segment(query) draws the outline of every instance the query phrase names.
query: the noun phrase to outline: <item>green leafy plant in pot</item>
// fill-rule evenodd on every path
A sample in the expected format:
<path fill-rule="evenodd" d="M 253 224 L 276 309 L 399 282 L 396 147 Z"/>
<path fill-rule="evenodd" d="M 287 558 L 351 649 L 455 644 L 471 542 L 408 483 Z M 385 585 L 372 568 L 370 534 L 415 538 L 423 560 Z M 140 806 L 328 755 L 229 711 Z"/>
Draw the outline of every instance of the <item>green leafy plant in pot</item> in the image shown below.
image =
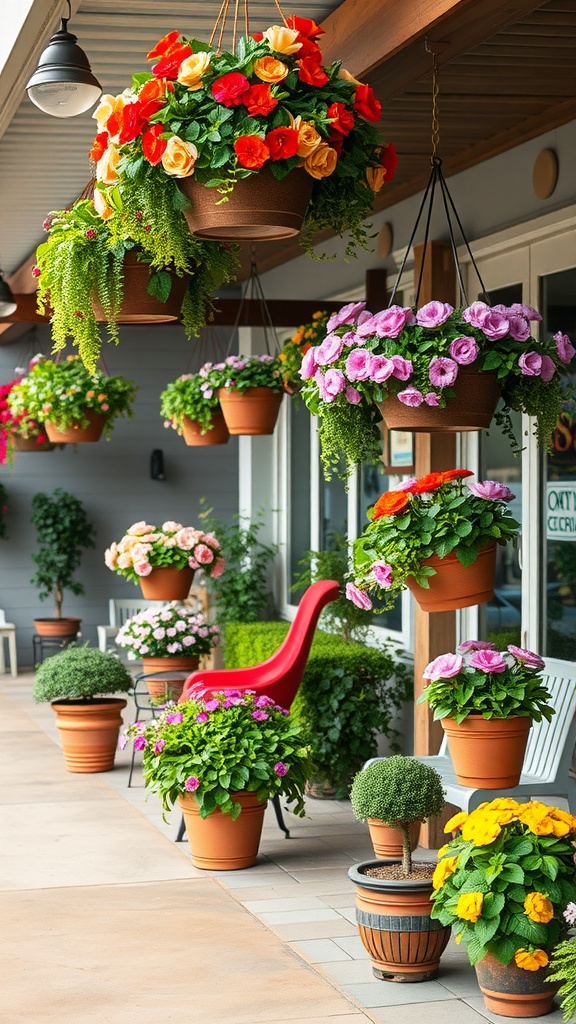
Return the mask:
<path fill-rule="evenodd" d="M 179 434 L 184 436 L 186 444 L 193 445 L 228 443 L 230 435 L 223 416 L 218 395 L 218 389 L 221 385 L 221 375 L 212 362 L 206 362 L 196 373 L 183 375 L 168 384 L 166 388 L 160 395 L 161 409 L 165 427 L 174 429 Z"/>
<path fill-rule="evenodd" d="M 128 692 L 132 687 L 132 678 L 127 669 L 117 657 L 86 646 L 79 647 L 72 645 L 60 653 L 45 660 L 37 669 L 33 693 L 35 702 L 50 702 L 57 716 L 57 726 L 60 731 L 67 771 L 85 773 L 106 771 L 113 768 L 119 730 L 122 723 L 121 712 L 127 700 L 103 695 Z"/>

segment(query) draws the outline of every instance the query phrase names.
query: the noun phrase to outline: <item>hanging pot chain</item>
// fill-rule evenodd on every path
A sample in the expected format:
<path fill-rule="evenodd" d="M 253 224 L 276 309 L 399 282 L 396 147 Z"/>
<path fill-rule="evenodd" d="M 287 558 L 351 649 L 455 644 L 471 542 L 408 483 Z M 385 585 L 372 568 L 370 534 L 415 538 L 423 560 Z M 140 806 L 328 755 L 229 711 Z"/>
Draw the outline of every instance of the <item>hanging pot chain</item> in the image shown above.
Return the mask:
<path fill-rule="evenodd" d="M 230 6 L 230 0 L 222 0 L 220 8 L 209 41 L 210 48 L 212 46 L 219 29 L 218 42 L 216 51 L 219 55 L 222 50 L 223 41 L 227 18 Z M 232 52 L 236 52 L 238 22 L 241 2 L 243 3 L 244 19 L 244 32 L 247 37 L 250 35 L 249 26 L 249 0 L 234 0 L 233 32 L 232 45 Z M 280 5 L 279 0 L 275 0 L 275 5 L 285 26 L 288 23 Z"/>
<path fill-rule="evenodd" d="M 440 140 L 440 127 L 438 117 L 438 112 L 439 82 L 437 57 L 435 51 L 430 51 L 432 54 L 433 62 L 432 85 L 432 133 L 431 137 L 432 147 L 432 162 L 436 158 Z"/>

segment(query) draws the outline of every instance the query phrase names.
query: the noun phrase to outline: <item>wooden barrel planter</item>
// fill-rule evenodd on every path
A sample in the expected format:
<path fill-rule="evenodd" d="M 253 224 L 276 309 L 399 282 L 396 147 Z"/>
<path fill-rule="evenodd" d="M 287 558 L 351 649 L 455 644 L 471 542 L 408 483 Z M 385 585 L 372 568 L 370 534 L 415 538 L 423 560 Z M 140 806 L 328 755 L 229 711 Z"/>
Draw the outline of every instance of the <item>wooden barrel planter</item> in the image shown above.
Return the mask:
<path fill-rule="evenodd" d="M 428 578 L 429 588 L 420 587 L 411 576 L 406 579 L 406 584 L 423 610 L 429 612 L 448 611 L 484 603 L 494 597 L 494 589 L 496 554 L 496 543 L 494 542 L 479 553 L 475 562 L 470 566 L 464 567 L 453 553 L 441 559 L 435 555 L 424 561 L 424 565 L 433 567 L 437 574 Z"/>
<path fill-rule="evenodd" d="M 445 409 L 424 404 L 415 407 L 405 405 L 394 395 L 390 395 L 382 402 L 377 404 L 387 429 L 418 432 L 456 432 L 489 429 L 501 391 L 496 372 L 480 372 L 473 364 L 469 366 L 460 366 L 458 376 L 451 389 L 455 392 L 454 397 L 447 397 Z"/>
<path fill-rule="evenodd" d="M 118 324 L 149 324 L 175 321 L 180 318 L 182 304 L 189 282 L 188 276 L 181 276 L 171 273 L 172 286 L 167 300 L 163 302 L 148 292 L 148 286 L 150 278 L 150 268 L 148 263 L 138 261 L 136 253 L 133 251 L 126 254 L 124 261 L 123 279 L 123 295 L 122 306 L 115 318 Z M 97 321 L 106 323 L 109 318 L 95 294 L 92 299 L 92 306 Z"/>

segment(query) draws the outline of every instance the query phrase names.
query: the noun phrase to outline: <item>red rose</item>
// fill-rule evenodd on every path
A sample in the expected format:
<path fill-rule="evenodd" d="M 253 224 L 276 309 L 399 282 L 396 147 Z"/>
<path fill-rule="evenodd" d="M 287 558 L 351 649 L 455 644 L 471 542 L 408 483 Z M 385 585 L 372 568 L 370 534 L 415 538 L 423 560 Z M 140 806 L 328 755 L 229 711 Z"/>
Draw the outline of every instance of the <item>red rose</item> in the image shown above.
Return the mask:
<path fill-rule="evenodd" d="M 160 79 L 152 78 L 143 85 L 138 95 L 138 99 L 141 105 L 141 110 L 142 116 L 145 121 L 149 120 L 151 116 L 163 107 L 166 101 L 166 91 L 174 91 L 174 86 L 172 82 Z"/>
<path fill-rule="evenodd" d="M 123 108 L 120 115 L 120 122 L 119 145 L 124 144 L 132 141 L 141 134 L 145 122 L 142 116 L 141 107 L 139 101 L 134 103 L 126 104 Z"/>
<path fill-rule="evenodd" d="M 342 136 L 346 136 L 354 128 L 355 122 L 354 114 L 341 102 L 334 102 L 327 107 L 327 117 L 331 119 L 330 130 L 339 132 Z"/>
<path fill-rule="evenodd" d="M 376 121 L 380 119 L 382 111 L 382 106 L 379 100 L 375 96 L 372 87 L 366 84 L 361 84 L 357 87 L 353 107 L 365 120 Z"/>
<path fill-rule="evenodd" d="M 110 136 L 113 137 L 118 136 L 122 128 L 122 118 L 121 113 L 117 110 L 110 115 L 106 124 L 107 130 Z"/>
<path fill-rule="evenodd" d="M 159 137 L 166 129 L 164 125 L 156 123 L 144 132 L 142 138 L 142 148 L 143 154 L 150 164 L 155 165 L 159 164 L 167 145 L 167 140 Z"/>
<path fill-rule="evenodd" d="M 329 81 L 329 77 L 318 62 L 312 58 L 308 57 L 297 61 L 298 69 L 299 67 L 298 77 L 303 82 L 318 87 L 325 85 Z"/>
<path fill-rule="evenodd" d="M 98 162 L 103 155 L 107 148 L 109 140 L 108 132 L 104 131 L 97 134 L 91 149 L 88 154 L 90 160 Z"/>
<path fill-rule="evenodd" d="M 416 494 L 429 492 L 435 490 L 445 482 L 443 472 L 432 472 L 418 479 L 409 489 L 409 493 Z"/>
<path fill-rule="evenodd" d="M 234 148 L 238 161 L 240 165 L 251 170 L 259 170 L 270 157 L 270 153 L 267 145 L 258 135 L 245 135 L 238 138 L 234 144 Z"/>
<path fill-rule="evenodd" d="M 443 481 L 444 483 L 449 482 L 455 479 L 464 478 L 473 475 L 473 472 L 466 469 L 455 469 L 442 472 Z"/>
<path fill-rule="evenodd" d="M 299 135 L 296 129 L 281 126 L 268 133 L 265 140 L 270 152 L 270 160 L 286 159 L 296 155 L 299 144 Z"/>
<path fill-rule="evenodd" d="M 169 48 L 173 47 L 179 37 L 179 32 L 174 30 L 162 38 L 156 45 L 147 55 L 147 60 L 153 60 L 164 55 Z"/>
<path fill-rule="evenodd" d="M 320 64 L 322 63 L 322 55 L 319 46 L 312 40 L 307 38 L 303 35 L 299 34 L 295 42 L 300 43 L 300 48 L 298 51 L 298 59 L 310 57 L 315 61 Z"/>
<path fill-rule="evenodd" d="M 243 104 L 243 94 L 250 89 L 250 84 L 246 76 L 238 72 L 230 72 L 216 80 L 212 85 L 212 93 L 217 102 L 227 107 L 236 106 Z"/>
<path fill-rule="evenodd" d="M 340 132 L 335 131 L 331 131 L 329 135 L 329 139 L 330 145 L 336 152 L 339 158 L 342 152 L 343 144 L 343 137 Z"/>
<path fill-rule="evenodd" d="M 251 85 L 247 91 L 242 94 L 241 101 L 246 107 L 248 113 L 252 116 L 260 115 L 267 116 L 278 104 L 278 100 L 274 97 L 268 84 Z"/>
<path fill-rule="evenodd" d="M 161 60 L 152 68 L 152 72 L 157 78 L 176 79 L 183 61 L 188 57 L 192 55 L 192 49 L 190 45 L 186 44 L 176 44 L 168 49 Z"/>
<path fill-rule="evenodd" d="M 398 161 L 398 156 L 393 143 L 389 143 L 383 147 L 381 155 L 381 164 L 386 172 L 386 181 L 388 182 L 392 180 L 396 172 Z"/>
<path fill-rule="evenodd" d="M 319 26 L 312 19 L 299 17 L 300 16 L 292 15 L 287 18 L 286 23 L 289 28 L 297 31 L 309 39 L 313 39 L 325 33 L 323 29 Z"/>
<path fill-rule="evenodd" d="M 251 36 L 256 42 L 260 42 L 262 41 L 264 37 L 262 32 L 258 32 L 260 33 L 255 33 Z"/>

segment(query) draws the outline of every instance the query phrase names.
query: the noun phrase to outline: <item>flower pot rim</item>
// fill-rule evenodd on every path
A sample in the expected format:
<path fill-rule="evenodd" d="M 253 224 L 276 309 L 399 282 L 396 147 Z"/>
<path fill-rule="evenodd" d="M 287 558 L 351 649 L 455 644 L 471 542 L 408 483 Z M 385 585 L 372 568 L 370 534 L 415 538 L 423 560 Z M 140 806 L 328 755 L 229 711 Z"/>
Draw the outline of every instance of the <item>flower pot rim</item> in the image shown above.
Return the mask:
<path fill-rule="evenodd" d="M 432 891 L 432 873 L 429 879 L 423 878 L 382 879 L 369 876 L 365 872 L 371 868 L 383 866 L 389 867 L 394 864 L 402 864 L 401 859 L 385 859 L 379 858 L 361 862 L 348 868 L 348 876 L 355 884 L 375 891 L 397 893 L 403 891 Z"/>
<path fill-rule="evenodd" d="M 95 708 L 104 705 L 120 705 L 123 707 L 127 706 L 127 700 L 123 698 L 109 697 L 99 697 L 95 699 L 89 698 L 66 698 L 62 697 L 49 702 L 53 708 L 76 708 L 84 710 L 91 708 Z"/>

